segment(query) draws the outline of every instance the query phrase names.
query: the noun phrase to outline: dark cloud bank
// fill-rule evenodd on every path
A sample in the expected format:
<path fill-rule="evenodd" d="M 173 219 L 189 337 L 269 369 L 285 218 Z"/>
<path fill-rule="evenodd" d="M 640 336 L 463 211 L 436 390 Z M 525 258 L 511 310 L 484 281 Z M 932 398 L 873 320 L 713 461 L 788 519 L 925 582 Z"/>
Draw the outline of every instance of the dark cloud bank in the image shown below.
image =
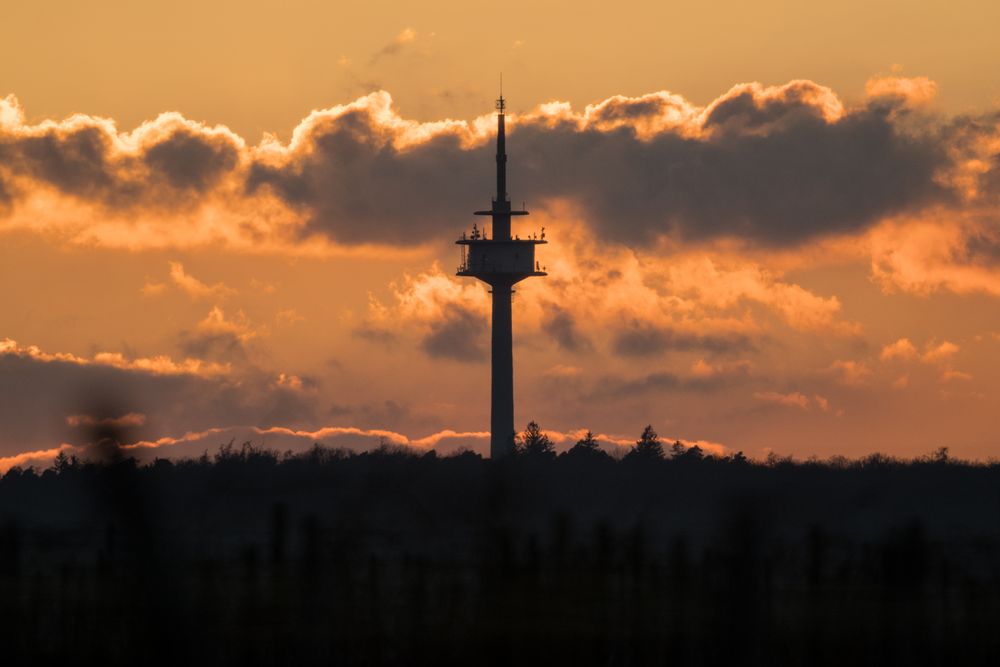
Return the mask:
<path fill-rule="evenodd" d="M 171 116 L 157 121 L 163 125 L 163 133 L 145 138 L 135 151 L 122 150 L 116 143 L 109 127 L 96 121 L 76 120 L 50 126 L 44 131 L 26 132 L 0 129 L 0 200 L 12 200 L 20 193 L 10 181 L 25 179 L 54 189 L 63 194 L 111 209 L 126 210 L 139 207 L 174 208 L 197 203 L 198 198 L 214 188 L 238 166 L 241 147 L 233 136 L 189 125 L 178 117 Z"/>
<path fill-rule="evenodd" d="M 49 448 L 61 442 L 78 443 L 86 434 L 67 423 L 67 417 L 80 414 L 99 419 L 119 417 L 128 413 L 138 413 L 148 417 L 137 435 L 141 437 L 160 437 L 166 424 L 170 434 L 201 430 L 228 424 L 242 424 L 266 427 L 274 424 L 297 425 L 313 423 L 316 413 L 313 398 L 275 385 L 260 371 L 248 371 L 240 377 L 204 377 L 186 373 L 161 374 L 94 363 L 85 364 L 64 360 L 43 360 L 23 354 L 0 353 L 0 456 L 36 449 Z"/>
<path fill-rule="evenodd" d="M 557 197 L 575 201 L 590 225 L 604 238 L 630 244 L 644 243 L 664 234 L 691 240 L 730 236 L 765 245 L 793 245 L 819 236 L 857 232 L 886 216 L 952 200 L 955 194 L 934 177 L 953 166 L 952 142 L 991 131 L 992 124 L 978 119 L 951 119 L 947 131 L 934 124 L 910 122 L 905 103 L 882 98 L 832 116 L 816 98 L 825 90 L 805 81 L 779 89 L 735 89 L 712 104 L 698 119 L 641 133 L 639 123 L 659 119 L 670 109 L 666 97 L 607 100 L 583 123 L 580 116 L 526 116 L 516 120 L 509 142 L 512 197 L 536 206 Z M 42 183 L 70 196 L 115 209 L 143 206 L 175 207 L 202 200 L 228 184 L 231 197 L 271 193 L 306 218 L 303 235 L 320 235 L 348 244 L 376 242 L 405 245 L 453 236 L 470 211 L 487 205 L 491 195 L 493 142 L 465 148 L 458 130 L 440 132 L 399 146 L 401 121 L 388 108 L 388 97 L 372 98 L 344 110 L 316 114 L 300 127 L 298 140 L 278 158 L 248 149 L 235 135 L 167 116 L 159 132 L 146 132 L 136 148 L 124 151 L 116 144 L 110 124 L 79 118 L 43 129 L 0 129 L 0 200 L 8 211 L 27 181 Z M 988 190 L 996 179 L 994 170 L 982 177 Z"/>
<path fill-rule="evenodd" d="M 604 238 L 638 244 L 665 233 L 690 240 L 732 235 L 767 245 L 794 244 L 817 236 L 858 231 L 885 216 L 946 200 L 952 195 L 933 180 L 936 173 L 949 165 L 943 142 L 935 131 L 913 132 L 903 127 L 901 110 L 881 103 L 852 111 L 830 123 L 810 108 L 789 102 L 778 108 L 757 109 L 741 96 L 715 106 L 704 123 L 706 134 L 693 139 L 668 130 L 644 140 L 628 125 L 607 131 L 564 122 L 549 126 L 533 121 L 520 124 L 510 139 L 512 196 L 534 203 L 561 196 L 576 201 L 591 225 Z M 377 140 L 382 129 L 359 110 L 313 129 L 312 151 L 282 167 L 252 166 L 247 185 L 252 192 L 265 186 L 309 215 L 308 231 L 348 242 L 375 241 L 401 243 L 453 233 L 463 211 L 488 201 L 493 147 L 489 144 L 463 151 L 456 136 L 441 136 L 402 151 Z"/>

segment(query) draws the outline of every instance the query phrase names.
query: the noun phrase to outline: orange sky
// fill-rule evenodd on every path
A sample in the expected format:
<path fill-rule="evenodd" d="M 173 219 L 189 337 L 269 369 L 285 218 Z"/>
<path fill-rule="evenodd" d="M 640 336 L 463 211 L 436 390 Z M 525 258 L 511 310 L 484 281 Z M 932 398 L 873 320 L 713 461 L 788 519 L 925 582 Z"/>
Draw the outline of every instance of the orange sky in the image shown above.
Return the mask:
<path fill-rule="evenodd" d="M 510 191 L 532 211 L 520 233 L 546 228 L 549 278 L 525 282 L 514 304 L 517 421 L 537 420 L 567 444 L 588 427 L 611 445 L 629 442 L 651 421 L 665 437 L 753 455 L 921 454 L 946 444 L 960 457 L 995 457 L 1000 297 L 1000 131 L 988 15 L 998 9 L 977 3 L 839 4 L 835 9 L 807 10 L 787 2 L 719 9 L 550 3 L 529 11 L 512 2 L 492 26 L 487 11 L 443 3 L 346 10 L 304 2 L 160 6 L 109 2 L 46 13 L 14 7 L 15 36 L 0 46 L 0 165 L 0 467 L 47 459 L 60 447 L 81 445 L 94 422 L 120 418 L 141 450 L 194 454 L 237 436 L 284 448 L 322 442 L 359 447 L 383 437 L 421 447 L 485 449 L 488 418 L 488 296 L 481 284 L 455 278 L 456 238 L 491 195 L 493 73 L 503 68 L 510 102 Z"/>

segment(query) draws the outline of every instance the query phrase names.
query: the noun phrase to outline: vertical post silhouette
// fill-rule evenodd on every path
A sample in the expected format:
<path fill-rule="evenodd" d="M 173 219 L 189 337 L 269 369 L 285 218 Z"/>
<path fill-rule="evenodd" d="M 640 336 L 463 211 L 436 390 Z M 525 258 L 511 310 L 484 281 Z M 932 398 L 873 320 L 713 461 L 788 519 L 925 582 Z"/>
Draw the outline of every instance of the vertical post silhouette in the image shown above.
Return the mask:
<path fill-rule="evenodd" d="M 492 294 L 492 338 L 491 435 L 490 452 L 491 458 L 498 458 L 514 452 L 513 367 L 512 340 L 512 303 L 513 285 L 527 277 L 547 275 L 535 261 L 535 246 L 544 243 L 544 229 L 540 238 L 521 239 L 511 235 L 511 217 L 529 214 L 524 210 L 512 210 L 507 191 L 506 174 L 505 100 L 501 94 L 496 103 L 498 122 L 496 161 L 496 195 L 489 210 L 476 211 L 475 215 L 491 216 L 492 237 L 474 225 L 471 235 L 464 234 L 456 243 L 463 246 L 462 261 L 456 275 L 476 277 L 490 285 Z"/>

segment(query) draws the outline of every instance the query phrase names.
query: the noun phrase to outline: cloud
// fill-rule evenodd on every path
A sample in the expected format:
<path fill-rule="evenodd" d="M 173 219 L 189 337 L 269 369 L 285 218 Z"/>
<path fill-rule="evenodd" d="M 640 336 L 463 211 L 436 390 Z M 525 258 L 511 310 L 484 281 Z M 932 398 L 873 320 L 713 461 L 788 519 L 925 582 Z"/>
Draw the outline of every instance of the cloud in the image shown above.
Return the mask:
<path fill-rule="evenodd" d="M 318 383 L 315 378 L 301 376 L 293 374 L 279 373 L 275 380 L 275 386 L 291 390 L 295 392 L 313 392 L 317 389 Z"/>
<path fill-rule="evenodd" d="M 605 249 L 627 247 L 643 252 L 725 246 L 777 252 L 836 239 L 853 239 L 870 252 L 873 275 L 885 289 L 928 294 L 938 290 L 1000 294 L 1000 238 L 996 224 L 1000 195 L 1000 119 L 996 112 L 947 118 L 912 112 L 913 100 L 927 96 L 934 83 L 922 78 L 883 77 L 869 82 L 869 100 L 846 107 L 831 89 L 802 79 L 779 86 L 741 83 L 703 107 L 667 90 L 634 97 L 617 95 L 576 110 L 566 103 L 549 103 L 510 118 L 511 188 L 516 196 L 534 203 L 536 216 L 573 212 L 562 224 L 598 239 Z M 492 159 L 494 118 L 418 122 L 400 115 L 389 94 L 381 90 L 345 104 L 312 112 L 296 127 L 288 143 L 269 135 L 254 147 L 224 126 L 207 126 L 170 111 L 126 132 L 109 119 L 82 115 L 30 124 L 14 96 L 0 99 L 0 233 L 31 231 L 63 243 L 132 248 L 180 248 L 221 245 L 242 251 L 315 255 L 405 252 L 443 242 L 456 233 L 455 214 L 483 207 Z M 758 266 L 759 295 L 798 329 L 825 329 L 841 306 L 835 297 L 817 295 L 779 280 Z M 223 298 L 226 289 L 199 281 L 183 270 L 170 280 L 202 299 Z M 559 344 L 577 345 L 563 317 L 551 314 L 549 332 Z M 403 31 L 392 44 L 406 45 L 415 34 Z M 162 292 L 162 283 L 146 285 L 145 294 Z"/>
<path fill-rule="evenodd" d="M 512 165 L 522 197 L 536 202 L 566 197 L 579 203 L 589 222 L 606 240 L 638 244 L 664 235 L 690 239 L 731 236 L 766 245 L 790 245 L 815 237 L 861 230 L 883 217 L 943 198 L 945 194 L 932 177 L 948 163 L 943 149 L 931 138 L 903 130 L 882 107 L 843 111 L 829 90 L 801 81 L 781 87 L 767 88 L 755 85 L 737 87 L 701 111 L 671 93 L 656 94 L 635 100 L 618 97 L 576 114 L 566 106 L 550 106 L 512 121 L 511 151 L 518 157 Z M 377 93 L 346 107 L 314 114 L 297 129 L 297 140 L 311 150 L 286 150 L 283 160 L 253 166 L 248 183 L 252 192 L 264 186 L 308 217 L 307 231 L 350 243 L 365 241 L 400 242 L 402 236 L 440 236 L 451 231 L 437 226 L 447 213 L 441 206 L 476 205 L 467 194 L 482 189 L 481 166 L 491 163 L 485 128 L 458 123 L 415 124 L 398 117 L 387 94 Z"/>
<path fill-rule="evenodd" d="M 613 347 L 617 353 L 624 356 L 640 357 L 656 355 L 669 350 L 688 351 L 705 351 L 718 354 L 733 354 L 749 351 L 755 346 L 747 335 L 739 333 L 704 335 L 691 332 L 680 332 L 670 328 L 660 328 L 637 322 L 632 322 L 613 336 Z"/>
<path fill-rule="evenodd" d="M 474 138 L 465 123 L 419 124 L 397 116 L 388 93 L 374 93 L 349 105 L 314 113 L 296 128 L 291 145 L 274 149 L 272 159 L 255 161 L 247 177 L 247 192 L 269 192 L 305 218 L 303 235 L 315 235 L 346 244 L 377 243 L 410 245 L 457 234 L 453 223 L 445 230 L 442 216 L 453 215 L 455 210 L 474 210 L 478 203 L 470 194 L 482 189 L 482 165 L 491 163 L 485 137 Z M 479 140 L 477 147 L 465 149 L 462 141 Z"/>
<path fill-rule="evenodd" d="M 698 359 L 691 366 L 690 371 L 693 377 L 709 378 L 723 375 L 738 376 L 749 375 L 752 368 L 751 362 L 744 360 L 740 360 L 732 362 L 714 363 L 709 363 L 702 359 Z"/>
<path fill-rule="evenodd" d="M 856 335 L 860 330 L 859 323 L 840 320 L 841 302 L 836 296 L 823 297 L 796 284 L 783 281 L 780 275 L 744 257 L 727 258 L 725 254 L 717 256 L 704 252 L 685 253 L 681 251 L 659 261 L 654 258 L 644 259 L 640 269 L 641 281 L 646 284 L 655 282 L 662 285 L 653 291 L 672 310 L 693 308 L 721 312 L 735 312 L 750 304 L 760 304 L 771 311 L 793 329 L 805 331 L 821 331 L 842 335 Z M 740 343 L 740 333 L 748 333 L 746 324 L 731 321 L 721 337 L 731 345 Z M 705 336 L 703 324 L 699 323 L 699 335 Z M 702 341 L 710 348 L 712 341 Z"/>
<path fill-rule="evenodd" d="M 312 429 L 299 429 L 282 426 L 263 427 L 243 425 L 207 428 L 178 434 L 127 442 L 122 448 L 123 452 L 144 462 L 155 457 L 188 458 L 215 451 L 222 445 L 229 442 L 247 442 L 280 452 L 305 453 L 318 443 L 333 449 L 344 449 L 357 452 L 375 449 L 383 444 L 395 445 L 424 451 L 434 449 L 446 454 L 467 448 L 485 454 L 488 449 L 489 432 L 479 431 L 460 431 L 445 429 L 420 437 L 411 437 L 389 429 L 369 429 L 350 426 L 328 426 Z M 64 443 L 57 447 L 24 452 L 0 458 L 0 474 L 16 465 L 49 465 L 60 452 L 82 455 L 87 451 L 85 446 Z"/>
<path fill-rule="evenodd" d="M 468 362 L 485 362 L 488 356 L 485 344 L 488 332 L 487 323 L 476 311 L 460 304 L 450 303 L 445 308 L 442 314 L 442 319 L 430 322 L 430 329 L 424 336 L 421 344 L 423 349 L 432 357 Z"/>
<path fill-rule="evenodd" d="M 62 452 L 74 452 L 79 449 L 72 445 L 64 443 L 56 447 L 45 449 L 21 452 L 10 456 L 0 456 L 0 473 L 5 473 L 13 467 L 44 466 L 48 466 Z"/>
<path fill-rule="evenodd" d="M 549 278 L 519 284 L 514 306 L 518 328 L 539 335 L 561 353 L 601 355 L 608 351 L 625 359 L 641 359 L 671 353 L 734 357 L 759 351 L 764 344 L 779 337 L 781 327 L 855 337 L 861 325 L 840 318 L 841 304 L 837 297 L 818 295 L 745 258 L 679 251 L 669 255 L 637 253 L 626 249 L 605 247 L 585 229 L 568 234 L 562 226 L 551 231 L 552 246 L 545 246 L 543 260 L 550 265 Z M 372 295 L 366 315 L 353 327 L 356 337 L 392 346 L 407 340 L 432 356 L 464 360 L 485 359 L 490 307 L 489 294 L 477 281 L 449 276 L 435 263 L 429 270 L 405 277 L 389 286 L 389 297 Z"/>
<path fill-rule="evenodd" d="M 220 282 L 213 285 L 209 285 L 188 274 L 181 262 L 169 262 L 169 278 L 172 284 L 195 300 L 223 300 L 237 292 L 233 289 Z M 162 294 L 168 289 L 169 285 L 161 282 L 155 283 L 146 283 L 140 291 L 146 296 L 154 296 Z"/>
<path fill-rule="evenodd" d="M 696 134 L 693 129 L 697 124 L 699 110 L 681 96 L 665 91 L 634 97 L 616 95 L 594 104 L 587 105 L 582 115 L 581 126 L 605 132 L 623 129 L 633 133 L 638 137 L 648 139 L 666 130 L 670 130 L 683 134 Z M 566 112 L 572 113 L 567 107 Z"/>
<path fill-rule="evenodd" d="M 946 369 L 942 372 L 941 379 L 942 381 L 947 383 L 955 380 L 968 381 L 973 380 L 973 375 L 969 373 L 952 369 Z"/>
<path fill-rule="evenodd" d="M 937 343 L 930 341 L 925 344 L 923 353 L 919 353 L 915 345 L 907 338 L 901 338 L 890 344 L 884 346 L 880 354 L 880 361 L 902 360 L 902 361 L 919 359 L 922 363 L 943 363 L 951 360 L 960 349 L 958 345 L 946 340 Z"/>
<path fill-rule="evenodd" d="M 305 316 L 301 315 L 295 308 L 285 308 L 279 310 L 275 315 L 275 321 L 280 324 L 289 326 L 306 321 Z"/>
<path fill-rule="evenodd" d="M 236 374 L 229 366 L 191 358 L 179 361 L 164 357 L 129 357 L 117 352 L 100 352 L 88 357 L 65 353 L 51 353 L 7 339 L 0 343 L 0 422 L 5 426 L 0 434 L 0 455 L 31 449 L 48 449 L 56 443 L 84 444 L 87 427 L 103 426 L 134 427 L 141 433 L 155 435 L 164 428 L 197 430 L 220 424 L 241 423 L 263 426 L 275 423 L 298 424 L 315 419 L 316 397 L 304 389 L 309 380 L 301 378 L 302 387 L 293 386 L 267 374 L 252 370 Z"/>
<path fill-rule="evenodd" d="M 750 367 L 745 364 L 739 364 L 723 368 L 716 372 L 708 375 L 698 372 L 682 375 L 666 370 L 653 371 L 633 377 L 622 377 L 608 374 L 594 382 L 590 394 L 590 400 L 601 398 L 626 399 L 658 393 L 687 392 L 709 393 L 744 383 L 750 376 Z"/>
<path fill-rule="evenodd" d="M 466 362 L 480 362 L 488 359 L 487 347 L 489 302 L 485 290 L 470 281 L 460 281 L 444 273 L 435 263 L 428 271 L 415 275 L 405 275 L 401 281 L 390 284 L 391 300 L 387 303 L 371 294 L 368 310 L 361 324 L 354 329 L 355 335 L 376 343 L 393 344 L 404 334 L 416 336 L 422 349 L 431 357 Z"/>
<path fill-rule="evenodd" d="M 911 121 L 903 103 L 884 96 L 847 108 L 830 89 L 801 79 L 778 87 L 741 83 L 702 108 L 666 90 L 637 97 L 615 96 L 575 111 L 565 103 L 551 103 L 509 118 L 513 194 L 548 209 L 560 200 L 572 203 L 584 222 L 605 242 L 641 246 L 664 238 L 700 242 L 727 237 L 763 247 L 793 247 L 816 239 L 865 232 L 886 219 L 954 205 L 972 182 L 986 192 L 1000 191 L 1000 170 L 992 166 L 983 141 L 997 133 L 986 117 L 964 117 L 941 123 Z M 388 93 L 380 90 L 345 105 L 314 111 L 296 127 L 288 144 L 269 136 L 253 147 L 223 126 L 210 127 L 168 112 L 130 132 L 119 131 L 112 120 L 80 115 L 30 126 L 14 97 L 0 101 L 0 195 L 13 227 L 60 232 L 61 239 L 111 245 L 187 246 L 217 242 L 244 249 L 313 253 L 378 244 L 405 247 L 444 240 L 455 233 L 455 211 L 482 209 L 492 154 L 493 120 L 417 122 L 400 116 Z M 397 49 L 415 39 L 414 31 L 404 31 L 386 48 Z M 982 166 L 970 173 L 970 150 Z"/>
<path fill-rule="evenodd" d="M 960 349 L 957 345 L 948 341 L 943 341 L 938 344 L 928 344 L 925 351 L 921 356 L 921 361 L 928 363 L 936 363 L 950 360 Z"/>
<path fill-rule="evenodd" d="M 180 262 L 170 262 L 170 278 L 175 285 L 194 299 L 220 299 L 234 294 L 235 290 L 220 282 L 213 285 L 208 285 L 187 273 Z"/>
<path fill-rule="evenodd" d="M 246 147 L 242 139 L 224 127 L 210 127 L 184 118 L 178 113 L 165 113 L 128 133 L 120 133 L 112 120 L 77 114 L 59 122 L 45 121 L 37 125 L 27 125 L 16 99 L 9 96 L 0 102 L 0 114 L 5 120 L 0 126 L 0 162 L 9 178 L 22 192 L 26 181 L 51 188 L 59 193 L 113 210 L 134 210 L 144 207 L 173 210 L 184 210 L 215 188 L 236 169 Z"/>
<path fill-rule="evenodd" d="M 883 361 L 887 361 L 895 359 L 905 360 L 914 358 L 918 355 L 916 348 L 910 340 L 906 338 L 901 338 L 894 342 L 883 347 L 879 357 Z"/>
<path fill-rule="evenodd" d="M 906 361 L 918 361 L 924 364 L 936 366 L 940 369 L 940 382 L 947 383 L 957 380 L 970 380 L 974 377 L 969 373 L 954 369 L 951 364 L 954 358 L 960 350 L 960 346 L 947 340 L 937 342 L 932 340 L 925 343 L 923 353 L 919 352 L 914 344 L 908 338 L 902 338 L 884 347 L 879 357 L 883 362 L 895 360 Z M 898 377 L 891 385 L 896 389 L 903 389 L 909 385 L 909 376 L 904 374 Z"/>
<path fill-rule="evenodd" d="M 1000 295 L 1000 234 L 997 230 L 997 210 L 983 211 L 981 205 L 970 205 L 968 210 L 958 211 L 936 209 L 916 218 L 889 221 L 875 228 L 868 237 L 871 249 L 871 273 L 886 293 L 901 291 L 926 296 L 944 290 L 960 294 L 984 293 L 994 296 Z"/>
<path fill-rule="evenodd" d="M 873 77 L 866 82 L 865 91 L 868 96 L 874 98 L 889 98 L 895 100 L 901 100 L 913 104 L 927 104 L 937 95 L 937 84 L 925 76 L 911 77 L 883 76 L 881 77 Z"/>
<path fill-rule="evenodd" d="M 544 332 L 551 335 L 556 321 L 550 303 L 572 314 L 574 329 L 582 328 L 594 348 L 608 349 L 623 358 L 641 359 L 672 352 L 733 356 L 758 351 L 785 326 L 801 331 L 820 331 L 838 336 L 856 337 L 861 325 L 841 319 L 841 301 L 835 296 L 822 296 L 782 279 L 781 275 L 743 256 L 676 249 L 668 253 L 642 253 L 603 245 L 585 230 L 569 231 L 559 226 L 551 230 L 552 246 L 544 246 L 544 260 L 549 266 L 549 277 L 540 281 L 526 281 L 519 290 L 520 317 L 527 327 L 539 321 Z M 567 349 L 563 339 L 560 349 Z"/>
<path fill-rule="evenodd" d="M 229 364 L 242 364 L 248 360 L 248 345 L 250 341 L 260 335 L 263 330 L 253 327 L 243 312 L 238 310 L 234 318 L 228 318 L 222 308 L 214 306 L 205 317 L 191 330 L 184 330 L 179 335 L 179 345 L 184 354 L 194 357 L 212 359 Z"/>
<path fill-rule="evenodd" d="M 852 360 L 835 360 L 826 371 L 835 378 L 839 383 L 849 386 L 857 386 L 865 384 L 872 375 L 872 371 L 865 363 Z"/>
<path fill-rule="evenodd" d="M 814 407 L 823 412 L 830 412 L 830 402 L 826 397 L 817 394 L 810 397 L 800 392 L 783 393 L 772 391 L 760 391 L 754 392 L 753 397 L 762 402 L 784 407 L 790 407 L 806 411 L 810 410 Z"/>
<path fill-rule="evenodd" d="M 571 352 L 576 352 L 591 349 L 591 343 L 588 337 L 579 330 L 577 319 L 570 310 L 554 303 L 548 303 L 543 306 L 544 314 L 541 324 L 541 329 L 553 339 L 561 349 Z"/>
<path fill-rule="evenodd" d="M 784 394 L 772 391 L 765 391 L 763 392 L 756 392 L 753 394 L 754 398 L 763 402 L 769 403 L 782 406 L 798 408 L 804 410 L 808 410 L 810 405 L 810 401 L 809 397 L 799 392 L 795 392 Z"/>
<path fill-rule="evenodd" d="M 583 374 L 583 369 L 577 366 L 562 364 L 558 364 L 549 368 L 544 371 L 544 376 L 548 378 L 562 379 L 569 378 L 573 378 Z"/>
<path fill-rule="evenodd" d="M 131 412 L 118 417 L 97 417 L 90 415 L 70 415 L 66 417 L 66 422 L 69 426 L 100 427 L 121 428 L 142 426 L 146 421 L 146 415 L 139 413 Z"/>
<path fill-rule="evenodd" d="M 710 103 L 703 113 L 702 124 L 712 132 L 766 135 L 781 128 L 819 119 L 825 123 L 835 123 L 845 117 L 845 110 L 840 100 L 831 89 L 806 80 L 796 80 L 782 86 L 765 87 L 758 83 L 743 84 L 734 87 L 724 95 Z"/>
<path fill-rule="evenodd" d="M 214 377 L 228 374 L 231 369 L 225 365 L 208 362 L 195 358 L 187 358 L 181 361 L 176 361 L 165 355 L 129 359 L 117 352 L 98 352 L 89 358 L 66 353 L 48 353 L 35 346 L 22 346 L 10 338 L 0 339 L 0 357 L 27 359 L 39 362 L 59 362 L 83 366 L 102 366 L 129 371 L 139 371 L 156 375 L 191 375 L 203 377 Z"/>
<path fill-rule="evenodd" d="M 373 64 L 385 57 L 397 55 L 407 45 L 415 41 L 417 37 L 417 32 L 410 27 L 406 27 L 396 34 L 390 42 L 389 42 L 373 55 L 371 61 Z"/>
<path fill-rule="evenodd" d="M 934 174 L 948 164 L 947 155 L 935 138 L 905 131 L 901 122 L 883 107 L 869 106 L 843 111 L 818 85 L 795 82 L 782 87 L 741 86 L 716 100 L 680 130 L 669 127 L 645 139 L 625 130 L 601 131 L 585 125 L 568 110 L 552 115 L 565 121 L 547 126 L 537 123 L 519 127 L 509 144 L 516 149 L 528 188 L 524 195 L 530 200 L 558 196 L 574 198 L 588 214 L 588 221 L 606 240 L 638 244 L 666 235 L 690 241 L 728 236 L 764 245 L 785 246 L 824 236 L 859 232 L 886 216 L 944 199 L 947 193 L 934 182 Z"/>
<path fill-rule="evenodd" d="M 446 428 L 416 438 L 391 429 L 348 426 L 327 426 L 311 429 L 299 429 L 280 426 L 265 427 L 253 426 L 226 426 L 189 431 L 182 434 L 128 442 L 122 447 L 125 453 L 142 461 L 158 458 L 188 458 L 215 451 L 223 444 L 249 442 L 278 452 L 307 453 L 317 443 L 333 449 L 343 449 L 356 452 L 369 451 L 385 444 L 409 448 L 418 452 L 434 450 L 446 455 L 467 449 L 487 456 L 490 433 L 485 431 L 462 431 Z M 0 475 L 16 465 L 48 466 L 60 452 L 85 456 L 86 447 L 64 443 L 57 447 L 23 452 L 0 458 Z M 707 453 L 716 456 L 726 456 L 731 450 L 719 442 L 669 437 L 666 442 L 680 442 L 685 449 L 697 446 Z M 565 431 L 545 430 L 559 452 L 567 450 L 587 431 L 582 428 Z M 594 437 L 603 448 L 613 451 L 624 451 L 634 446 L 635 438 L 598 432 Z"/>

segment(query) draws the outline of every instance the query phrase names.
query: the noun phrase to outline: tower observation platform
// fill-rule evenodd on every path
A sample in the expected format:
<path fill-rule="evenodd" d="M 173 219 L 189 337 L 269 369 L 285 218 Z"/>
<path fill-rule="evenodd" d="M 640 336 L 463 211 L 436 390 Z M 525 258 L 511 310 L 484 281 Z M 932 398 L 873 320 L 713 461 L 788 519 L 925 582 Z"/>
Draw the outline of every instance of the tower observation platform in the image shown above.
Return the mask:
<path fill-rule="evenodd" d="M 490 452 L 491 458 L 499 458 L 514 453 L 514 439 L 512 327 L 512 303 L 513 285 L 528 277 L 548 275 L 535 257 L 535 246 L 546 243 L 544 230 L 523 239 L 516 235 L 512 236 L 511 225 L 512 217 L 529 215 L 526 210 L 512 210 L 507 192 L 506 173 L 505 102 L 502 93 L 496 103 L 498 125 L 496 159 L 496 195 L 489 210 L 475 211 L 475 215 L 491 217 L 492 236 L 474 224 L 471 233 L 464 233 L 456 242 L 462 249 L 461 262 L 456 275 L 477 278 L 490 285 L 492 296 L 492 373 L 491 396 L 491 433 Z"/>

